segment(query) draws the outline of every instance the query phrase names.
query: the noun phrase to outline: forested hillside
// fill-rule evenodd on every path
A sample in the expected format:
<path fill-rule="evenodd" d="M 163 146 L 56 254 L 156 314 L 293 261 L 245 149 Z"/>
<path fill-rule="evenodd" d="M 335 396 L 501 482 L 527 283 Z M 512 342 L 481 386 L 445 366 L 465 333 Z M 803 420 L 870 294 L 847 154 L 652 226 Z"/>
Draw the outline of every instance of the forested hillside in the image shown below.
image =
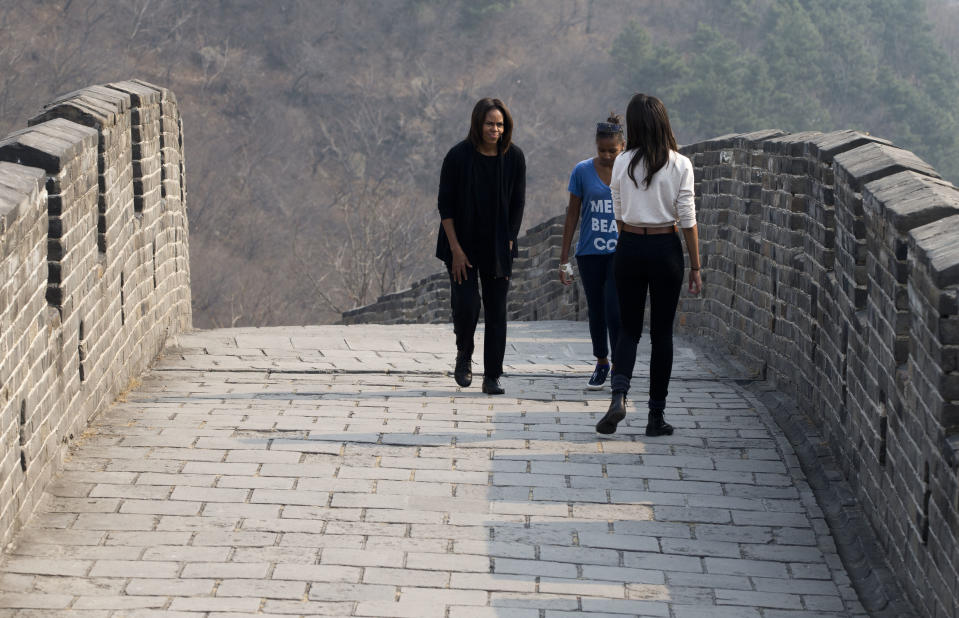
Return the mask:
<path fill-rule="evenodd" d="M 309 323 L 335 320 L 341 310 L 370 301 L 440 267 L 432 256 L 438 222 L 434 204 L 439 165 L 447 149 L 466 134 L 470 109 L 479 96 L 499 96 L 511 107 L 516 123 L 514 139 L 526 152 L 528 165 L 527 224 L 565 209 L 567 173 L 576 162 L 591 155 L 593 123 L 622 108 L 633 91 L 653 92 L 668 103 L 681 143 L 733 132 L 775 127 L 790 131 L 853 128 L 884 136 L 924 157 L 953 181 L 959 180 L 959 81 L 957 77 L 959 8 L 954 0 L 429 0 L 337 1 L 281 0 L 124 0 L 0 0 L 0 132 L 17 129 L 51 97 L 86 85 L 137 76 L 172 88 L 178 96 L 185 122 L 195 325 L 199 327 Z"/>

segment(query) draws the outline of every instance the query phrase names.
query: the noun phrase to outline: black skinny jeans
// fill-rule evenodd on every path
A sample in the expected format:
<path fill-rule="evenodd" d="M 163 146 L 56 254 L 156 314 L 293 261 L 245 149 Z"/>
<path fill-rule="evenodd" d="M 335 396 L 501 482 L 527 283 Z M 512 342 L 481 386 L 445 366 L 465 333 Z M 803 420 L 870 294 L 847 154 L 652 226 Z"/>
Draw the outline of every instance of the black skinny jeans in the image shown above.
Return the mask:
<path fill-rule="evenodd" d="M 589 327 L 594 356 L 599 359 L 608 357 L 610 349 L 615 350 L 618 339 L 620 326 L 620 315 L 614 275 L 614 254 L 576 256 L 579 272 L 587 303 Z"/>
<path fill-rule="evenodd" d="M 664 409 L 671 374 L 673 355 L 672 329 L 684 276 L 684 263 L 681 243 L 678 234 L 641 235 L 622 231 L 620 235 L 615 255 L 614 271 L 621 315 L 621 328 L 618 342 L 614 352 L 611 387 L 613 392 L 628 392 L 636 358 L 637 347 L 642 331 L 647 292 L 650 298 L 650 335 L 651 343 L 649 408 Z"/>
<path fill-rule="evenodd" d="M 484 311 L 485 332 L 484 339 L 484 378 L 499 378 L 503 372 L 503 361 L 505 353 L 507 324 L 507 294 L 510 281 L 504 277 L 495 277 L 480 272 L 475 268 L 467 268 L 467 279 L 457 284 L 453 279 L 452 270 L 448 267 L 451 289 L 451 303 L 457 350 L 472 355 L 474 347 L 473 340 L 480 310 L 480 294 L 479 285 L 482 280 L 482 303 Z"/>

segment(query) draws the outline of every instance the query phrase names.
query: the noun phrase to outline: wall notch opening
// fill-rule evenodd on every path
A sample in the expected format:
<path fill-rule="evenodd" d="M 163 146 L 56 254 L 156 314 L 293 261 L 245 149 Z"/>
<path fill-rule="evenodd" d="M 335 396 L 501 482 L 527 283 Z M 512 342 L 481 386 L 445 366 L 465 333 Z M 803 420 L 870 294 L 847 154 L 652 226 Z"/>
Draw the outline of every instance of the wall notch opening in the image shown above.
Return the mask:
<path fill-rule="evenodd" d="M 125 275 L 122 271 L 120 274 L 120 305 L 121 325 L 125 325 Z"/>
<path fill-rule="evenodd" d="M 26 443 L 26 403 L 24 398 L 21 402 L 19 417 L 19 430 L 20 462 L 22 471 L 26 472 L 27 468 L 27 464 L 25 447 Z"/>
<path fill-rule="evenodd" d="M 84 320 L 79 320 L 78 339 L 78 370 L 81 383 L 85 381 L 85 371 L 84 362 L 86 358 L 85 342 L 85 331 Z"/>

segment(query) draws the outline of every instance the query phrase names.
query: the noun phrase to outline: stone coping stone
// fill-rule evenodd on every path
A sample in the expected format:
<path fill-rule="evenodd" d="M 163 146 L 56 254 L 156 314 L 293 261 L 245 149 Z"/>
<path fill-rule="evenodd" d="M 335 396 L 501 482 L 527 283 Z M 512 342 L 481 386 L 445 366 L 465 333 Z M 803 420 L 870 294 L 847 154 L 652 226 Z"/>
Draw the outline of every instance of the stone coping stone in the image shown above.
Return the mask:
<path fill-rule="evenodd" d="M 957 230 L 959 230 L 959 213 L 916 228 L 911 231 L 911 245 L 919 262 L 928 267 L 932 281 L 937 287 L 942 288 L 959 284 L 959 242 L 957 242 Z"/>
<path fill-rule="evenodd" d="M 46 173 L 42 169 L 20 165 L 0 160 L 0 234 L 4 234 L 13 227 L 14 222 L 19 218 L 21 209 L 37 201 L 46 179 Z"/>
<path fill-rule="evenodd" d="M 913 171 L 903 171 L 868 183 L 864 186 L 863 199 L 873 205 L 884 218 L 891 222 L 898 231 L 905 232 L 953 214 L 959 214 L 959 189 L 947 181 L 923 175 Z"/>
<path fill-rule="evenodd" d="M 66 95 L 45 106 L 42 112 L 28 121 L 28 125 L 34 125 L 58 117 L 63 117 L 78 123 L 96 128 L 109 127 L 117 125 L 119 118 L 130 109 L 130 96 L 117 90 L 101 87 L 89 87 Z"/>
<path fill-rule="evenodd" d="M 818 131 L 806 131 L 774 137 L 764 141 L 762 145 L 763 152 L 799 157 L 806 155 L 807 146 L 815 139 L 820 137 L 824 134 Z"/>
<path fill-rule="evenodd" d="M 161 92 L 156 87 L 150 87 L 131 81 L 121 81 L 107 84 L 107 88 L 125 93 L 129 96 L 131 102 L 134 107 L 157 104 L 161 101 Z"/>
<path fill-rule="evenodd" d="M 94 101 L 98 101 L 113 107 L 115 113 L 122 113 L 128 111 L 131 106 L 131 100 L 130 95 L 107 86 L 95 85 L 71 92 L 56 98 L 48 104 L 45 108 L 51 108 L 62 103 L 72 101 L 78 99 L 86 99 Z"/>
<path fill-rule="evenodd" d="M 778 129 L 763 130 L 745 133 L 732 133 L 719 136 L 713 139 L 682 146 L 679 151 L 686 155 L 724 148 L 744 148 L 747 144 L 755 145 L 766 140 L 785 135 L 788 133 Z"/>
<path fill-rule="evenodd" d="M 54 174 L 61 170 L 65 163 L 77 157 L 85 146 L 92 146 L 96 144 L 97 132 L 66 120 L 53 120 L 12 133 L 6 138 L 0 141 L 0 159 L 44 169 L 48 174 Z"/>
<path fill-rule="evenodd" d="M 871 143 L 840 154 L 835 157 L 835 163 L 847 174 L 849 183 L 854 191 L 861 191 L 864 185 L 876 179 L 902 171 L 912 170 L 934 178 L 941 178 L 934 168 L 910 151 L 879 143 Z"/>
<path fill-rule="evenodd" d="M 128 82 L 150 88 L 159 92 L 161 101 L 173 103 L 176 103 L 176 97 L 174 92 L 169 89 L 141 79 L 135 79 L 131 80 L 127 80 Z"/>
<path fill-rule="evenodd" d="M 888 146 L 893 146 L 891 141 L 854 130 L 845 130 L 826 133 L 812 141 L 813 152 L 823 163 L 831 163 L 836 155 L 869 143 L 876 143 Z"/>

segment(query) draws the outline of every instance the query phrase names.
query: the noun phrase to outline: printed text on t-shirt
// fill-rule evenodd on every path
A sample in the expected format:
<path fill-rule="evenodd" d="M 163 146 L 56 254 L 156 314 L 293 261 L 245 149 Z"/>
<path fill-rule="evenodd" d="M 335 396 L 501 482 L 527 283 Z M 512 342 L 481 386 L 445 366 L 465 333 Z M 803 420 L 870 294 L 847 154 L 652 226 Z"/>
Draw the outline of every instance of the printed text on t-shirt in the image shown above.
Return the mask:
<path fill-rule="evenodd" d="M 607 218 L 600 218 L 595 216 L 591 218 L 591 230 L 604 233 L 617 233 L 618 231 L 615 220 Z M 611 199 L 609 200 L 590 200 L 590 213 L 613 214 L 613 204 Z M 613 238 L 608 240 L 601 237 L 594 238 L 594 245 L 596 249 L 602 251 L 615 249 L 617 239 Z"/>

